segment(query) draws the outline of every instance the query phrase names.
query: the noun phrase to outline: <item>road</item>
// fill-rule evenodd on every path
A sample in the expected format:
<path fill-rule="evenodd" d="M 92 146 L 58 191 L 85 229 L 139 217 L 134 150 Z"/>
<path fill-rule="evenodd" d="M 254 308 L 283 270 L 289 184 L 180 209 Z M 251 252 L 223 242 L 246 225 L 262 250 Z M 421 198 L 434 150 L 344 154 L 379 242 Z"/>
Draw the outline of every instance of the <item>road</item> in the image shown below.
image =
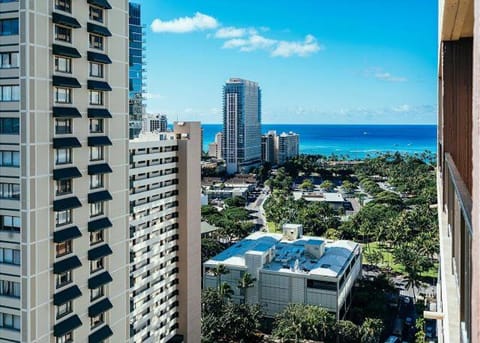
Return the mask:
<path fill-rule="evenodd" d="M 252 215 L 256 215 L 257 219 L 254 219 L 255 224 L 262 228 L 265 228 L 267 224 L 265 213 L 263 206 L 264 202 L 267 200 L 270 195 L 268 192 L 268 188 L 264 187 L 261 191 L 260 195 L 259 196 L 254 202 L 250 203 L 245 207 L 248 208 L 246 209 L 257 212 L 256 213 Z"/>

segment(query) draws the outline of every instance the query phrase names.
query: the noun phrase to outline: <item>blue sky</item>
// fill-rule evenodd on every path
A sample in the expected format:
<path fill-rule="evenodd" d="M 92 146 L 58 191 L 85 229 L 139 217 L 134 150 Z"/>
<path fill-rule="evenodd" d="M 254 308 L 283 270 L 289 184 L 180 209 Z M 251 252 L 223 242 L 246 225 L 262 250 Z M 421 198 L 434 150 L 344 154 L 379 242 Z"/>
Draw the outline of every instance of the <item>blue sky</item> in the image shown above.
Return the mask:
<path fill-rule="evenodd" d="M 222 85 L 230 77 L 240 77 L 257 81 L 262 89 L 262 122 L 267 123 L 402 123 L 423 124 L 436 122 L 437 21 L 437 1 L 433 0 L 338 0 L 334 1 L 318 0 L 254 0 L 231 1 L 209 0 L 142 0 L 142 19 L 147 28 L 147 112 L 152 113 L 166 113 L 171 120 L 199 120 L 205 123 L 221 123 Z"/>

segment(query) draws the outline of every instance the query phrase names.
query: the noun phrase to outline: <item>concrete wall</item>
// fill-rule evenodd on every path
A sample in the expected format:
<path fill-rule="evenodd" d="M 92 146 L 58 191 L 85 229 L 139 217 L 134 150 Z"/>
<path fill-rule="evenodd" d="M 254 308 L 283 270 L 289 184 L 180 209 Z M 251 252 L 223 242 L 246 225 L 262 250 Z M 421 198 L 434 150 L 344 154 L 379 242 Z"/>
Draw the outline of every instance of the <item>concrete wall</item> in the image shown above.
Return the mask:
<path fill-rule="evenodd" d="M 201 224 L 200 205 L 201 183 L 200 159 L 201 131 L 199 122 L 174 122 L 174 131 L 177 135 L 179 149 L 178 153 L 179 161 L 179 241 L 179 298 L 180 306 L 179 331 L 184 337 L 186 342 L 200 342 L 201 332 L 201 237 Z"/>

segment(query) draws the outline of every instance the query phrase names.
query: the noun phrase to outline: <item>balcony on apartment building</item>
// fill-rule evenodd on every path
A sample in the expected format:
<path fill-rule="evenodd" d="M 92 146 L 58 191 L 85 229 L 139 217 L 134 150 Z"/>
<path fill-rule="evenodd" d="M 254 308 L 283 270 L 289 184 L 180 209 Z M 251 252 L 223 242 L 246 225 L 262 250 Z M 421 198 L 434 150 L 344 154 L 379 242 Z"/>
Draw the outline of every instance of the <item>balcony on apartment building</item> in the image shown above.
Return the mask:
<path fill-rule="evenodd" d="M 472 213 L 472 195 L 474 180 L 472 176 L 473 164 L 473 110 L 473 44 L 474 28 L 473 0 L 464 0 L 460 1 L 446 0 L 440 3 L 439 20 L 440 29 L 439 62 L 438 168 L 440 244 L 440 256 L 439 287 L 437 299 L 438 313 L 426 313 L 426 318 L 439 319 L 438 332 L 439 342 L 472 342 L 472 238 L 473 234 Z"/>

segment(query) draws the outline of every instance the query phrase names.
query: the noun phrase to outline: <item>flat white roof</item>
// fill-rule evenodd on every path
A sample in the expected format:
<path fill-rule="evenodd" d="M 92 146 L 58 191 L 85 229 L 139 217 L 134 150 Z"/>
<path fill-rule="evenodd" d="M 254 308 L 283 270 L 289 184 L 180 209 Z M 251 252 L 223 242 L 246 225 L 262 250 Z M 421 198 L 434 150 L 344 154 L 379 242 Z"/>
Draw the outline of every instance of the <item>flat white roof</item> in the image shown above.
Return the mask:
<path fill-rule="evenodd" d="M 341 193 L 333 192 L 317 192 L 319 191 L 309 192 L 295 191 L 293 192 L 294 200 L 297 200 L 303 197 L 305 200 L 310 201 L 326 202 L 333 203 L 343 202 L 345 201 L 342 194 Z"/>
<path fill-rule="evenodd" d="M 324 191 L 323 196 L 326 202 L 344 202 L 344 198 L 343 198 L 342 194 L 334 192 L 325 192 Z"/>
<path fill-rule="evenodd" d="M 304 236 L 296 240 L 290 241 L 284 239 L 282 234 L 273 233 L 255 232 L 204 263 L 208 267 L 212 267 L 219 264 L 223 264 L 227 267 L 240 268 L 246 268 L 245 256 L 247 253 L 264 254 L 273 249 L 275 253 L 271 261 L 265 264 L 261 269 L 267 271 L 331 277 L 337 277 L 350 261 L 352 255 L 356 254 L 360 251 L 358 243 L 344 240 L 334 241 L 325 240 L 319 237 L 308 236 Z M 315 258 L 306 251 L 305 245 L 321 245 L 325 241 L 325 253 L 318 259 Z"/>

